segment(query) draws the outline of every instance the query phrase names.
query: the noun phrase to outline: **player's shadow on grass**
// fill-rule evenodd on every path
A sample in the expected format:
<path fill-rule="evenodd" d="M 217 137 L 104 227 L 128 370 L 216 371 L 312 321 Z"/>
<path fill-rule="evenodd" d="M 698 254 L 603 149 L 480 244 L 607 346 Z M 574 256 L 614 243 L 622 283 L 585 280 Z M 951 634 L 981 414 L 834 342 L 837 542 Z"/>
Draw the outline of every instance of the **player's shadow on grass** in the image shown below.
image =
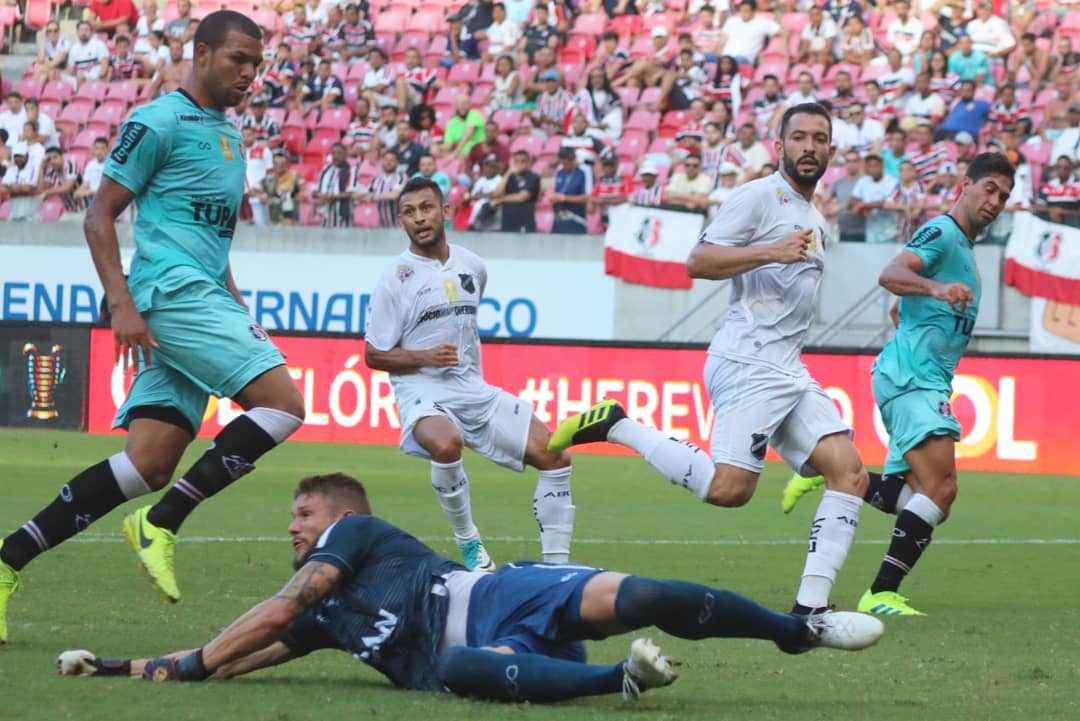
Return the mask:
<path fill-rule="evenodd" d="M 363 689 L 392 692 L 399 692 L 407 690 L 397 688 L 386 681 L 377 679 L 355 678 L 325 677 L 290 675 L 256 675 L 228 680 L 228 685 L 262 686 L 324 687 L 336 689 L 347 688 Z"/>

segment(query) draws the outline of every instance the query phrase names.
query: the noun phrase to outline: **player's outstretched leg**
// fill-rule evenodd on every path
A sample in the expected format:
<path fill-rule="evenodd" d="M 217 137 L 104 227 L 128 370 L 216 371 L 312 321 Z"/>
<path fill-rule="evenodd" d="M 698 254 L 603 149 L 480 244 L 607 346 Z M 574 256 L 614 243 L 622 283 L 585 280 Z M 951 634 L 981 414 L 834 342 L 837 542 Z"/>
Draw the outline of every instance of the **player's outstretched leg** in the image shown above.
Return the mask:
<path fill-rule="evenodd" d="M 859 650 L 877 643 L 885 629 L 878 619 L 860 613 L 834 612 L 804 616 L 774 612 L 737 593 L 678 580 L 659 580 L 633 576 L 622 578 L 614 599 L 614 620 L 623 627 L 632 630 L 652 626 L 678 637 L 694 640 L 709 638 L 754 638 L 773 641 L 785 652 L 800 653 L 816 647 L 826 647 L 847 650 Z M 589 614 L 585 607 L 595 599 L 585 598 L 583 602 L 583 619 Z M 602 615 L 605 601 L 599 600 Z"/>
<path fill-rule="evenodd" d="M 677 678 L 669 661 L 650 639 L 636 639 L 626 660 L 613 665 L 592 665 L 530 653 L 505 654 L 486 649 L 455 647 L 447 650 L 440 656 L 438 670 L 440 680 L 456 695 L 506 702 L 554 702 L 594 695 L 621 693 L 627 700 L 636 699 L 646 690 L 669 685 Z"/>
<path fill-rule="evenodd" d="M 657 429 L 637 422 L 627 417 L 624 409 L 616 401 L 608 399 L 595 404 L 583 413 L 565 419 L 555 430 L 548 445 L 551 451 L 560 451 L 575 445 L 604 441 L 615 443 L 631 448 L 673 484 L 687 489 L 704 502 L 707 498 L 717 469 L 709 455 L 692 444 L 669 437 Z"/>
<path fill-rule="evenodd" d="M 543 422 L 533 415 L 531 419 L 524 457 L 525 464 L 537 468 L 539 472 L 533 500 L 533 512 L 539 528 L 543 561 L 550 563 L 564 563 L 569 561 L 576 509 L 573 503 L 571 484 L 572 466 L 570 454 L 563 451 L 553 451 L 548 448 L 552 433 Z"/>
<path fill-rule="evenodd" d="M 886 474 L 868 471 L 869 484 L 863 500 L 884 513 L 896 514 L 898 509 L 902 509 L 913 494 L 902 475 Z M 824 476 L 804 477 L 796 473 L 789 480 L 782 491 L 781 509 L 785 514 L 790 513 L 803 496 L 825 486 Z"/>
<path fill-rule="evenodd" d="M 285 366 L 276 366 L 248 384 L 236 398 L 249 410 L 226 425 L 217 435 L 207 450 L 155 505 L 139 509 L 124 519 L 123 530 L 154 586 L 170 601 L 177 602 L 181 596 L 175 576 L 174 559 L 176 534 L 183 522 L 200 503 L 223 490 L 232 483 L 253 470 L 255 461 L 285 440 L 302 425 L 304 413 L 303 401 Z"/>
<path fill-rule="evenodd" d="M 0 543 L 0 643 L 6 642 L 7 632 L 6 614 L 9 601 L 18 586 L 19 572 L 37 556 L 82 531 L 92 523 L 129 499 L 152 491 L 124 451 L 86 469 L 64 485 L 57 497 L 46 507 Z"/>

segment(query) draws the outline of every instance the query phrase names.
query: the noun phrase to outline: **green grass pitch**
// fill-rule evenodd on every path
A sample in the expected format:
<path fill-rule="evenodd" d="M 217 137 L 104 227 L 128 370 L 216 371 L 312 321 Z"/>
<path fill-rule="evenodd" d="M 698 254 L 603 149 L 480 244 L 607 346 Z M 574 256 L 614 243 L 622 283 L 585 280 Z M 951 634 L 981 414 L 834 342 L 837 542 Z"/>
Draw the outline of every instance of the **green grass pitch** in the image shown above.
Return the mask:
<path fill-rule="evenodd" d="M 73 719 L 255 720 L 346 719 L 648 719 L 888 721 L 1074 721 L 1080 718 L 1080 527 L 1078 478 L 962 474 L 958 507 L 904 589 L 929 617 L 887 620 L 887 635 L 877 647 L 855 655 L 827 650 L 789 658 L 763 642 L 732 640 L 689 642 L 650 632 L 682 664 L 680 681 L 629 706 L 616 695 L 547 707 L 523 705 L 511 707 L 394 689 L 377 674 L 343 653 L 327 652 L 227 683 L 155 685 L 121 679 L 62 678 L 55 675 L 54 657 L 65 648 L 88 648 L 104 656 L 146 656 L 201 645 L 248 607 L 278 590 L 290 574 L 291 549 L 284 539 L 293 484 L 303 474 L 335 470 L 351 471 L 366 483 L 377 513 L 428 541 L 436 550 L 457 557 L 446 523 L 430 490 L 426 463 L 383 447 L 289 444 L 262 460 L 257 471 L 196 511 L 183 530 L 176 560 L 184 602 L 167 606 L 149 589 L 119 533 L 120 510 L 98 522 L 81 538 L 53 550 L 26 569 L 9 613 L 11 642 L 0 650 L 0 718 L 21 721 Z M 770 465 L 751 504 L 739 511 L 708 508 L 663 480 L 638 458 L 581 456 L 575 461 L 574 494 L 578 510 L 574 556 L 580 562 L 659 577 L 676 577 L 739 590 L 776 609 L 789 608 L 804 559 L 803 545 L 816 496 L 785 518 L 777 507 L 786 469 Z M 122 438 L 56 432 L 0 430 L 0 533 L 7 534 L 39 509 L 72 474 L 121 448 Z M 530 506 L 535 473 L 513 474 L 470 454 L 465 461 L 472 482 L 475 518 L 497 562 L 535 557 L 539 550 Z M 854 548 L 833 595 L 838 607 L 850 608 L 876 572 L 893 520 L 867 506 Z M 592 660 L 611 663 L 627 652 L 630 636 L 591 645 Z M 200 441 L 185 460 L 185 466 L 206 444 Z"/>

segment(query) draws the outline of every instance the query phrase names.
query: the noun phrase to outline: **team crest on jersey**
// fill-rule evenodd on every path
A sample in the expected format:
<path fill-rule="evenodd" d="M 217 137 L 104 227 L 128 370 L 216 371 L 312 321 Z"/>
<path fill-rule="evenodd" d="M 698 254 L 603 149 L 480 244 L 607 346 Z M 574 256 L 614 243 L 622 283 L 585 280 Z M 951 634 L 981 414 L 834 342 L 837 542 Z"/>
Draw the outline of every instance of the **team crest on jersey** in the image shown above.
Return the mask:
<path fill-rule="evenodd" d="M 260 341 L 267 341 L 269 337 L 266 331 L 258 324 L 250 324 L 249 330 L 254 338 Z"/>
<path fill-rule="evenodd" d="M 776 195 L 778 200 L 781 205 L 785 205 L 791 203 L 791 197 L 786 191 L 781 188 L 776 188 Z"/>
<path fill-rule="evenodd" d="M 766 455 L 768 443 L 768 436 L 763 433 L 754 433 L 751 437 L 750 453 L 756 460 L 763 460 Z"/>
<path fill-rule="evenodd" d="M 468 293 L 475 293 L 476 289 L 473 274 L 463 273 L 458 275 L 462 288 Z"/>
<path fill-rule="evenodd" d="M 951 404 L 949 401 L 941 401 L 938 405 L 939 414 L 946 418 L 950 418 L 951 419 L 955 418 Z"/>
<path fill-rule="evenodd" d="M 396 272 L 397 278 L 402 284 L 414 276 L 414 271 L 412 267 L 408 265 L 399 265 Z"/>

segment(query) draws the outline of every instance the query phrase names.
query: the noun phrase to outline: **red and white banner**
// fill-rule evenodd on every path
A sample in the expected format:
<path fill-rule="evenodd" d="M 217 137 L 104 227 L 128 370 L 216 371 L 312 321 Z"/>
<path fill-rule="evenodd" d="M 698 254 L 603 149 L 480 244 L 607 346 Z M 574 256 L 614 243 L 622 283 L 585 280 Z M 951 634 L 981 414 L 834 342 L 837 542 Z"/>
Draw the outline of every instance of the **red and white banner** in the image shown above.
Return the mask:
<path fill-rule="evenodd" d="M 701 376 L 706 353 L 700 350 L 646 349 L 497 343 L 484 345 L 484 367 L 487 380 L 531 402 L 538 417 L 549 426 L 607 396 L 622 401 L 631 417 L 660 428 L 671 435 L 708 448 L 714 412 Z M 1075 429 L 1080 428 L 1080 406 L 1069 401 L 1072 389 L 1080 388 L 1080 361 L 1001 358 L 964 358 L 954 385 L 954 408 L 965 434 L 957 447 L 960 468 L 969 470 L 1080 475 L 1080 456 L 1076 452 Z M 364 367 L 361 339 L 276 337 L 305 401 L 308 414 L 296 440 L 386 444 L 398 444 L 400 425 L 387 375 Z M 881 465 L 886 455 L 887 439 L 869 387 L 873 355 L 808 355 L 803 359 L 837 405 L 842 417 L 856 428 L 856 443 L 867 465 Z M 95 329 L 91 339 L 88 431 L 106 432 L 131 380 L 112 364 L 112 335 L 108 329 Z M 230 401 L 211 400 L 200 435 L 213 436 L 241 411 Z M 626 450 L 605 443 L 580 449 L 587 452 L 620 453 Z"/>
<path fill-rule="evenodd" d="M 605 272 L 629 282 L 659 287 L 689 289 L 693 283 L 686 272 L 686 261 L 702 230 L 705 216 L 648 207 L 623 204 L 609 209 L 609 224 L 605 238 Z"/>
<path fill-rule="evenodd" d="M 1006 251 L 1005 282 L 1032 297 L 1031 309 L 1030 348 L 1036 352 L 1080 354 L 1080 229 L 1043 220 L 1030 213 L 1018 213 Z"/>

